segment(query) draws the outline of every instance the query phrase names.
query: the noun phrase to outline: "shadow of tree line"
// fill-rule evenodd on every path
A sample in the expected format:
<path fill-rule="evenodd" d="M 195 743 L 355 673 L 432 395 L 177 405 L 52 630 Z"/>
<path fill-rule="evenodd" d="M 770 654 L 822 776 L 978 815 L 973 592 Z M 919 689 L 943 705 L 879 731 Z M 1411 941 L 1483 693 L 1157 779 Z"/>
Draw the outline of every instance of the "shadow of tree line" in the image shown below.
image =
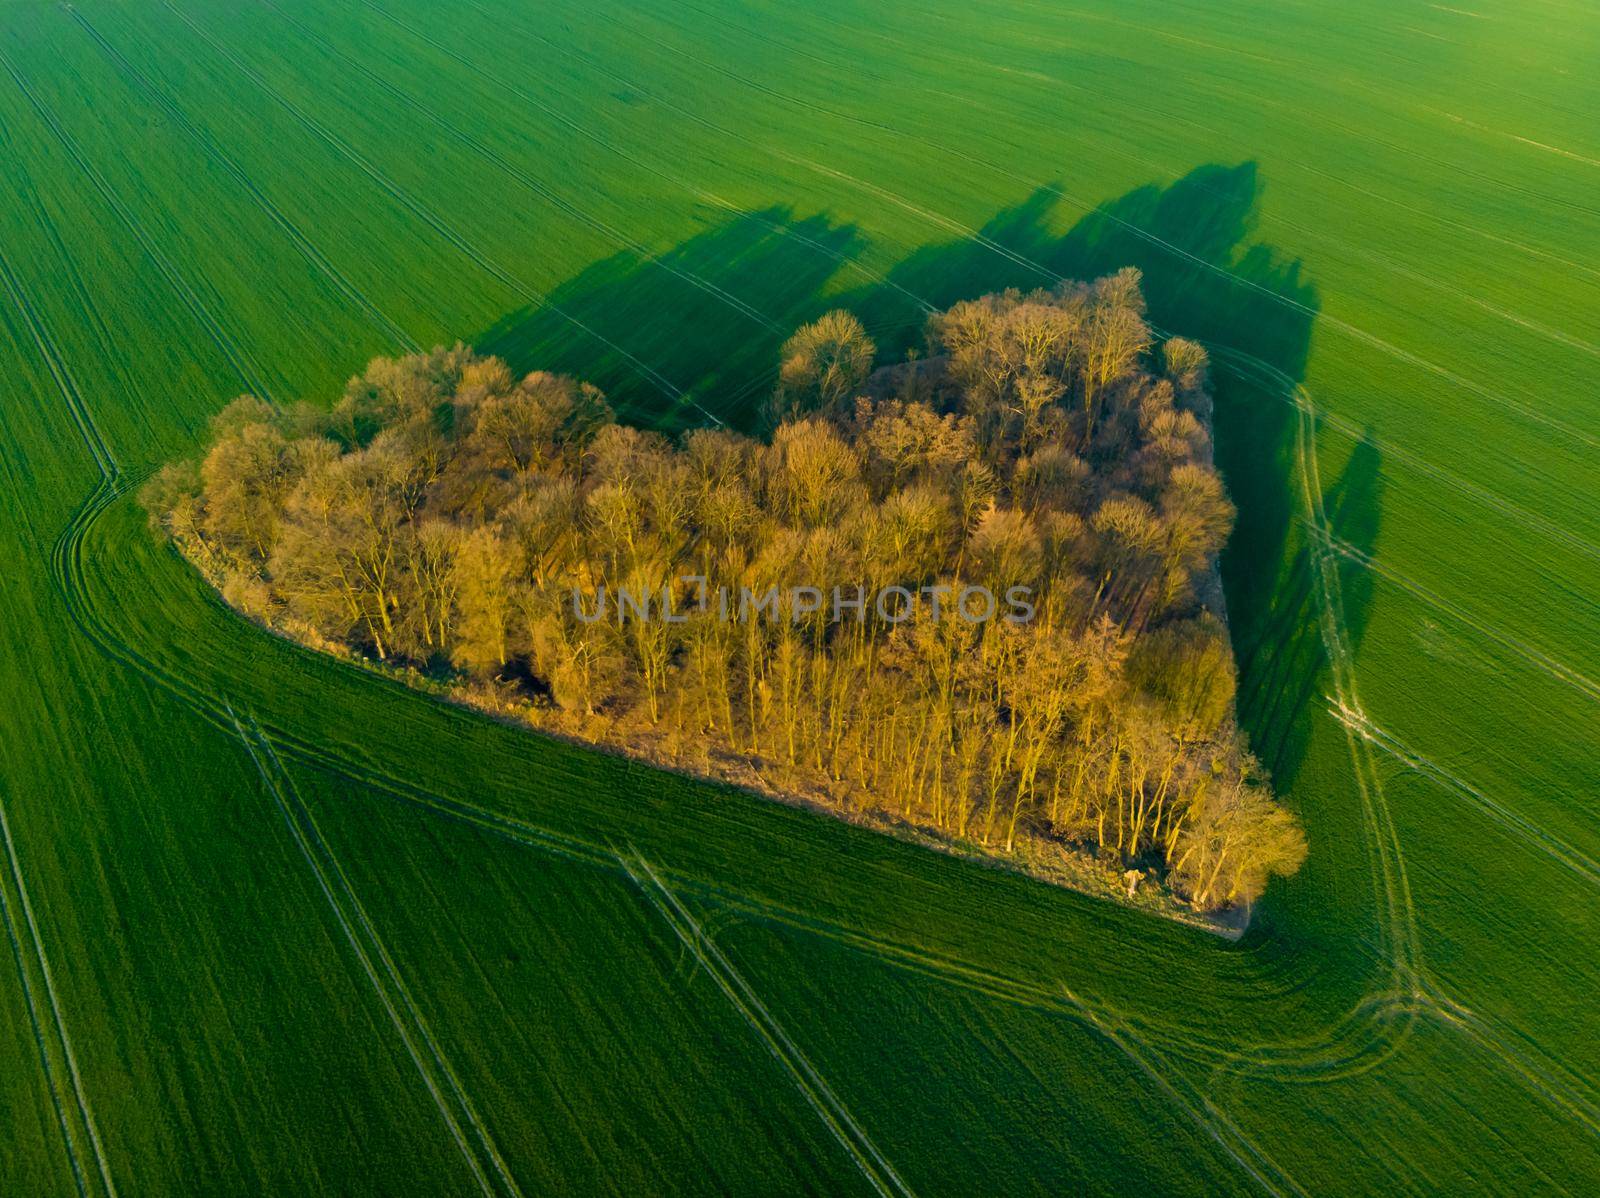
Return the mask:
<path fill-rule="evenodd" d="M 502 356 L 517 370 L 541 368 L 569 372 L 602 385 L 624 419 L 673 431 L 705 420 L 705 409 L 734 426 L 749 428 L 776 372 L 780 344 L 793 329 L 831 308 L 848 307 L 863 320 L 889 362 L 921 343 L 925 302 L 937 308 L 996 289 L 1050 286 L 1061 276 L 1089 279 L 1130 264 L 1141 269 L 1152 320 L 1162 328 L 1246 355 L 1296 383 L 1303 380 L 1319 299 L 1301 264 L 1253 237 L 1262 184 L 1255 163 L 1202 165 L 1168 186 L 1145 185 L 1104 204 L 1058 234 L 1063 197 L 1053 187 L 1042 187 L 985 223 L 978 237 L 924 245 L 871 284 L 841 291 L 838 282 L 868 244 L 858 228 L 776 206 L 731 218 L 650 259 L 625 251 L 595 264 L 552 292 L 549 305 L 511 312 L 477 341 L 482 350 Z M 1308 534 L 1298 523 L 1294 406 L 1290 395 L 1218 363 L 1214 367 L 1216 460 L 1240 514 L 1221 565 L 1240 677 L 1239 718 L 1280 792 L 1291 790 L 1304 755 L 1308 706 L 1317 700 L 1325 665 Z M 1333 535 L 1362 552 L 1370 551 L 1378 529 L 1379 454 L 1363 440 L 1323 496 Z M 1345 571 L 1346 635 L 1354 646 L 1365 626 L 1372 588 L 1368 572 Z M 640 372 L 647 363 L 682 399 Z"/>

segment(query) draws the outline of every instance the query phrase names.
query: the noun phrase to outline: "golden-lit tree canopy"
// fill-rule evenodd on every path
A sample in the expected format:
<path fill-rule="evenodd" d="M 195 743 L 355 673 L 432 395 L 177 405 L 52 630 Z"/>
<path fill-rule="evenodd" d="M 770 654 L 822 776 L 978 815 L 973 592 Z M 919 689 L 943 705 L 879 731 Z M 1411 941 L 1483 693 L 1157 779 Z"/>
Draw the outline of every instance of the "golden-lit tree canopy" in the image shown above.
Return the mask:
<path fill-rule="evenodd" d="M 753 766 L 769 788 L 900 821 L 997 854 L 1048 841 L 1088 845 L 1119 864 L 1152 867 L 1200 910 L 1254 900 L 1272 874 L 1293 873 L 1306 852 L 1297 822 L 1276 803 L 1233 722 L 1234 670 L 1213 573 L 1234 513 L 1211 461 L 1205 349 L 1176 337 L 1156 347 L 1133 270 L 1086 284 L 983 296 L 930 318 L 926 362 L 872 373 L 875 349 L 854 315 L 831 312 L 784 343 L 767 439 L 703 428 L 676 439 L 618 424 L 595 387 L 541 371 L 523 377 L 462 347 L 371 363 L 327 412 L 239 398 L 217 417 L 202 461 L 166 467 L 145 491 L 151 515 L 238 607 L 292 634 L 438 673 L 466 691 L 520 695 L 553 728 L 727 777 Z"/>

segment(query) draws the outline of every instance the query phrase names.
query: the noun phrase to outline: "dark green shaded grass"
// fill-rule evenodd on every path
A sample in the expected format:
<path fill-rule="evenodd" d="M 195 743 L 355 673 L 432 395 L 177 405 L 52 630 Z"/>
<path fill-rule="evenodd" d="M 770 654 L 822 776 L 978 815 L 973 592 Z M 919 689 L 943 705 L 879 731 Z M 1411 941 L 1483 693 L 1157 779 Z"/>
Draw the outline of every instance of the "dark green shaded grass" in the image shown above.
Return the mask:
<path fill-rule="evenodd" d="M 440 1042 L 525 1190 L 596 1189 L 630 1193 L 687 1187 L 710 1192 L 865 1192 L 867 1184 L 766 1048 L 711 982 L 684 963 L 678 942 L 619 867 L 573 862 L 452 821 L 441 821 L 310 770 L 295 770 L 297 785 Z"/>

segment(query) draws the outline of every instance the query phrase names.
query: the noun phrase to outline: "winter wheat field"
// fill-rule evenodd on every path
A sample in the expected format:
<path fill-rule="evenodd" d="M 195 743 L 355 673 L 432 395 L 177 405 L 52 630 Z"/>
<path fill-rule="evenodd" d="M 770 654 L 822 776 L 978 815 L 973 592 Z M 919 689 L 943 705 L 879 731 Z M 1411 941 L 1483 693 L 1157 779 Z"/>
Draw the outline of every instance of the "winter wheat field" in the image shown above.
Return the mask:
<path fill-rule="evenodd" d="M 4 0 L 0 36 L 0 1191 L 14 1195 L 622 1192 L 1593 1193 L 1600 1180 L 1600 176 L 1600 11 L 1564 0 L 930 4 L 421 0 Z M 522 732 L 274 637 L 230 611 L 149 528 L 131 493 L 154 467 L 197 448 L 209 417 L 236 394 L 325 401 L 372 356 L 453 341 L 598 381 L 626 418 L 668 429 L 747 416 L 771 384 L 782 337 L 830 307 L 851 306 L 888 352 L 914 344 L 930 305 L 1131 265 L 1142 269 L 1153 321 L 1211 348 L 1219 461 L 1241 517 L 1223 561 L 1245 729 L 1311 844 L 1298 877 L 1273 884 L 1238 943 L 780 805 Z"/>

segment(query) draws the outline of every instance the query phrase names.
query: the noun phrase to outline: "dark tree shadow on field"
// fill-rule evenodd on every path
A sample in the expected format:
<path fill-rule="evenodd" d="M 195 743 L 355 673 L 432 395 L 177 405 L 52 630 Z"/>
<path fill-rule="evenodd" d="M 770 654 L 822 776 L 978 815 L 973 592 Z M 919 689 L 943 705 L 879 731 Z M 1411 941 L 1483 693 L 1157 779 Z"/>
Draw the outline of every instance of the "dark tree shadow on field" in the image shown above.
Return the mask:
<path fill-rule="evenodd" d="M 478 349 L 503 357 L 518 372 L 538 368 L 567 372 L 601 385 L 626 420 L 674 430 L 706 422 L 700 405 L 733 424 L 744 424 L 743 414 L 758 407 L 764 384 L 774 377 L 781 342 L 795 327 L 816 315 L 828 280 L 865 244 L 856 230 L 819 216 L 797 220 L 789 210 L 777 207 L 728 220 L 650 259 L 628 250 L 596 263 L 551 293 L 549 304 L 513 311 L 477 340 Z M 637 363 L 648 365 L 661 379 L 647 379 Z M 674 402 L 673 388 L 687 397 Z"/>
<path fill-rule="evenodd" d="M 1240 715 L 1255 747 L 1281 788 L 1292 783 L 1303 746 L 1304 713 L 1322 689 L 1326 654 L 1317 620 L 1319 602 L 1311 554 L 1321 534 L 1305 527 L 1266 608 L 1248 653 L 1241 653 Z M 1323 498 L 1329 536 L 1352 552 L 1333 556 L 1339 578 L 1344 640 L 1353 654 L 1363 641 L 1375 578 L 1352 554 L 1369 555 L 1376 540 L 1381 494 L 1380 453 L 1368 438 L 1356 442 L 1350 457 Z"/>
<path fill-rule="evenodd" d="M 1362 439 L 1355 443 L 1350 457 L 1335 483 L 1323 496 L 1330 534 L 1354 552 L 1370 556 L 1376 543 L 1380 520 L 1383 483 L 1380 452 L 1374 444 L 1370 428 Z M 1348 556 L 1336 558 L 1339 563 L 1340 587 L 1347 620 L 1345 631 L 1351 653 L 1359 651 L 1366 629 L 1368 611 L 1372 602 L 1376 578 L 1374 572 Z"/>
<path fill-rule="evenodd" d="M 1069 203 L 1052 187 L 1041 188 L 988 221 L 977 236 L 924 246 L 893 267 L 882 284 L 841 292 L 835 276 L 864 245 L 856 229 L 777 208 L 748 215 L 691 238 L 653 263 L 623 254 L 596 265 L 554 293 L 555 303 L 666 376 L 728 422 L 748 428 L 776 372 L 778 346 L 788 331 L 830 307 L 847 307 L 859 315 L 880 345 L 880 361 L 894 361 L 922 342 L 923 301 L 936 307 L 1005 287 L 1049 287 L 1062 276 L 1089 279 L 1132 264 L 1141 270 L 1152 320 L 1164 331 L 1201 339 L 1213 347 L 1216 459 L 1240 515 L 1221 564 L 1240 679 L 1240 720 L 1280 792 L 1292 789 L 1304 756 L 1310 709 L 1327 683 L 1309 531 L 1299 521 L 1295 388 L 1303 378 L 1319 300 L 1300 263 L 1253 239 L 1261 184 L 1255 163 L 1202 166 L 1168 186 L 1142 186 L 1068 223 Z M 629 419 L 671 429 L 705 420 L 692 406 L 669 406 L 620 354 L 582 335 L 555 312 L 514 312 L 479 342 L 519 368 L 554 367 L 600 382 Z M 1371 441 L 1362 441 L 1323 500 L 1335 535 L 1359 553 L 1370 552 L 1377 532 L 1379 456 Z M 1371 595 L 1370 573 L 1353 564 L 1343 571 L 1345 636 L 1353 648 L 1361 639 Z M 774 331 L 670 273 L 675 267 L 758 308 L 782 327 Z M 1316 812 L 1305 812 L 1314 846 L 1322 832 Z M 1326 824 L 1329 837 L 1346 833 L 1342 815 Z"/>

